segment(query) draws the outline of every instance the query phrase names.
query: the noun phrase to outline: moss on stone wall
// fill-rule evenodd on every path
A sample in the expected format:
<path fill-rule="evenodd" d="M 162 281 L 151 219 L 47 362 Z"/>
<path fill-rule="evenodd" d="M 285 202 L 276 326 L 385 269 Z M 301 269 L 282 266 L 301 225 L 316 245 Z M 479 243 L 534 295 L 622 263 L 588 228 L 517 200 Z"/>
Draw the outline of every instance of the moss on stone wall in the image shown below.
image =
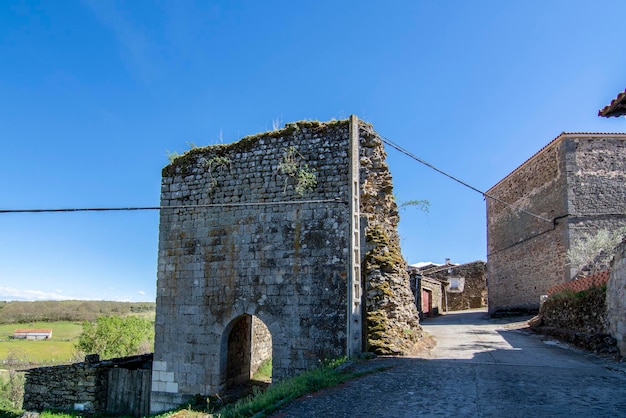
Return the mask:
<path fill-rule="evenodd" d="M 310 129 L 313 133 L 322 130 L 349 123 L 347 119 L 322 123 L 318 121 L 300 121 L 286 124 L 283 129 L 261 133 L 244 137 L 238 141 L 228 144 L 218 144 L 194 148 L 175 158 L 170 164 L 163 168 L 162 173 L 163 177 L 169 177 L 178 174 L 187 174 L 190 166 L 195 166 L 199 157 L 225 157 L 234 153 L 242 153 L 247 152 L 255 148 L 256 144 L 263 139 L 267 139 L 289 137 L 295 132 L 305 129 Z"/>
<path fill-rule="evenodd" d="M 367 350 L 382 355 L 410 355 L 422 338 L 422 331 L 419 325 L 418 314 L 411 291 L 405 261 L 401 252 L 397 230 L 399 218 L 393 192 L 392 178 L 385 159 L 386 155 L 382 141 L 370 125 L 361 123 L 360 143 L 361 183 L 361 215 L 366 219 L 363 235 L 365 239 L 365 247 L 363 257 L 363 267 L 367 330 Z"/>
<path fill-rule="evenodd" d="M 374 269 L 380 269 L 386 272 L 391 272 L 400 268 L 405 264 L 401 251 L 398 245 L 390 239 L 381 226 L 375 226 L 367 231 L 366 236 L 366 242 L 373 248 L 366 253 L 365 258 L 365 267 L 367 270 Z"/>

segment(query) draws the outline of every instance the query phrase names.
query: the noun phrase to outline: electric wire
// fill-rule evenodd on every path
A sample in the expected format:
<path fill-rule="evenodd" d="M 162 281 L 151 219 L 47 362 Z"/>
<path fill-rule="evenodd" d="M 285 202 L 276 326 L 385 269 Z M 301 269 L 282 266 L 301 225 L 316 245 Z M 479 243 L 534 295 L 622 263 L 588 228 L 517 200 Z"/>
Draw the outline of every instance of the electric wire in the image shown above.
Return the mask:
<path fill-rule="evenodd" d="M 506 206 L 534 217 L 553 224 L 554 221 L 531 212 L 527 210 L 509 203 L 498 198 L 490 195 L 450 174 L 438 168 L 413 154 L 407 150 L 390 140 L 379 134 L 382 142 L 422 164 L 460 184 L 480 194 L 485 198 L 491 199 Z"/>
<path fill-rule="evenodd" d="M 53 209 L 0 209 L 0 214 L 11 213 L 44 213 L 67 212 L 92 212 L 115 211 L 138 211 L 195 208 L 228 207 L 261 206 L 266 205 L 298 204 L 313 203 L 320 203 L 341 202 L 340 198 L 334 199 L 311 200 L 289 201 L 265 202 L 224 203 L 220 204 L 190 205 L 162 206 L 130 207 L 108 208 L 75 208 Z M 515 210 L 525 213 L 536 218 L 550 223 L 554 223 L 554 221 L 531 212 L 518 206 L 509 203 L 489 194 L 450 174 L 425 161 L 387 138 L 379 134 L 382 142 L 431 169 L 471 190 L 481 194 L 485 199 L 488 198 Z"/>
<path fill-rule="evenodd" d="M 334 199 L 300 200 L 283 201 L 261 202 L 220 203 L 212 204 L 184 205 L 160 206 L 130 207 L 119 207 L 115 208 L 111 207 L 95 208 L 69 208 L 47 209 L 0 209 L 0 214 L 7 213 L 47 213 L 70 212 L 94 212 L 117 211 L 137 211 L 160 210 L 170 210 L 219 207 L 238 207 L 261 206 L 270 206 L 292 204 L 327 203 L 342 203 L 346 204 L 349 202 L 336 198 Z"/>

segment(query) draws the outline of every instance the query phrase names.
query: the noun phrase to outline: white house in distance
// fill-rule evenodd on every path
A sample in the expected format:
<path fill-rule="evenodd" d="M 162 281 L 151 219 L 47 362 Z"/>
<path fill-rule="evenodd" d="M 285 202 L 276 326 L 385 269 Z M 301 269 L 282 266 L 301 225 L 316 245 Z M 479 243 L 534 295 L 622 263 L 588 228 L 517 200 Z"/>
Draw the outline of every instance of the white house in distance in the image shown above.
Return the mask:
<path fill-rule="evenodd" d="M 16 329 L 13 334 L 14 339 L 39 340 L 46 340 L 51 339 L 52 335 L 52 329 Z"/>

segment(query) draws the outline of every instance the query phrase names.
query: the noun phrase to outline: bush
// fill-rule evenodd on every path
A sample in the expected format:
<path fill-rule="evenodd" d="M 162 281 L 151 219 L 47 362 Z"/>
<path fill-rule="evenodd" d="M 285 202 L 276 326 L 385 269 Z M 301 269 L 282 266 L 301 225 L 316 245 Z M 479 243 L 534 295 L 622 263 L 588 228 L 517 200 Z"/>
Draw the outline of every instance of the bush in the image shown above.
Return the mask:
<path fill-rule="evenodd" d="M 16 351 L 12 351 L 5 360 L 5 366 L 8 367 L 8 378 L 4 379 L 0 378 L 0 410 L 11 411 L 18 411 L 21 409 L 24 395 L 24 384 L 25 378 L 23 372 L 19 372 L 18 370 L 28 367 L 28 361 L 25 355 Z"/>
<path fill-rule="evenodd" d="M 83 322 L 83 332 L 80 336 L 76 348 L 80 353 L 89 354 L 99 354 L 101 359 L 121 357 L 151 352 L 154 342 L 154 329 L 151 321 L 138 317 L 131 316 L 123 318 L 114 316 L 112 317 L 99 317 L 96 322 Z"/>

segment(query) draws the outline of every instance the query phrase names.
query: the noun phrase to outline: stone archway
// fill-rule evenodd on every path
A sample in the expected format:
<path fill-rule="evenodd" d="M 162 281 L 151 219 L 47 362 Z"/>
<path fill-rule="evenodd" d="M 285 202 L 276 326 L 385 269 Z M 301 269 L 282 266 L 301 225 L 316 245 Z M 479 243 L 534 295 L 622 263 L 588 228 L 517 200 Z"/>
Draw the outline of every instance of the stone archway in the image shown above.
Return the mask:
<path fill-rule="evenodd" d="M 187 402 L 196 395 L 218 393 L 229 384 L 248 380 L 256 365 L 252 314 L 263 320 L 272 333 L 272 381 L 278 381 L 309 369 L 325 359 L 356 355 L 364 349 L 390 348 L 399 353 L 419 338 L 419 323 L 398 243 L 396 227 L 398 218 L 383 143 L 371 126 L 353 117 L 342 121 L 293 123 L 280 130 L 247 137 L 235 143 L 192 149 L 163 169 L 160 224 L 155 347 L 150 412 L 161 412 Z M 363 327 L 377 329 L 376 338 L 363 338 Z M 404 329 L 416 329 L 408 335 Z"/>
<path fill-rule="evenodd" d="M 247 313 L 232 320 L 230 324 L 226 327 L 222 339 L 222 351 L 221 355 L 222 363 L 222 380 L 227 388 L 250 381 L 262 365 L 272 359 L 272 336 L 267 326 L 258 318 Z"/>

